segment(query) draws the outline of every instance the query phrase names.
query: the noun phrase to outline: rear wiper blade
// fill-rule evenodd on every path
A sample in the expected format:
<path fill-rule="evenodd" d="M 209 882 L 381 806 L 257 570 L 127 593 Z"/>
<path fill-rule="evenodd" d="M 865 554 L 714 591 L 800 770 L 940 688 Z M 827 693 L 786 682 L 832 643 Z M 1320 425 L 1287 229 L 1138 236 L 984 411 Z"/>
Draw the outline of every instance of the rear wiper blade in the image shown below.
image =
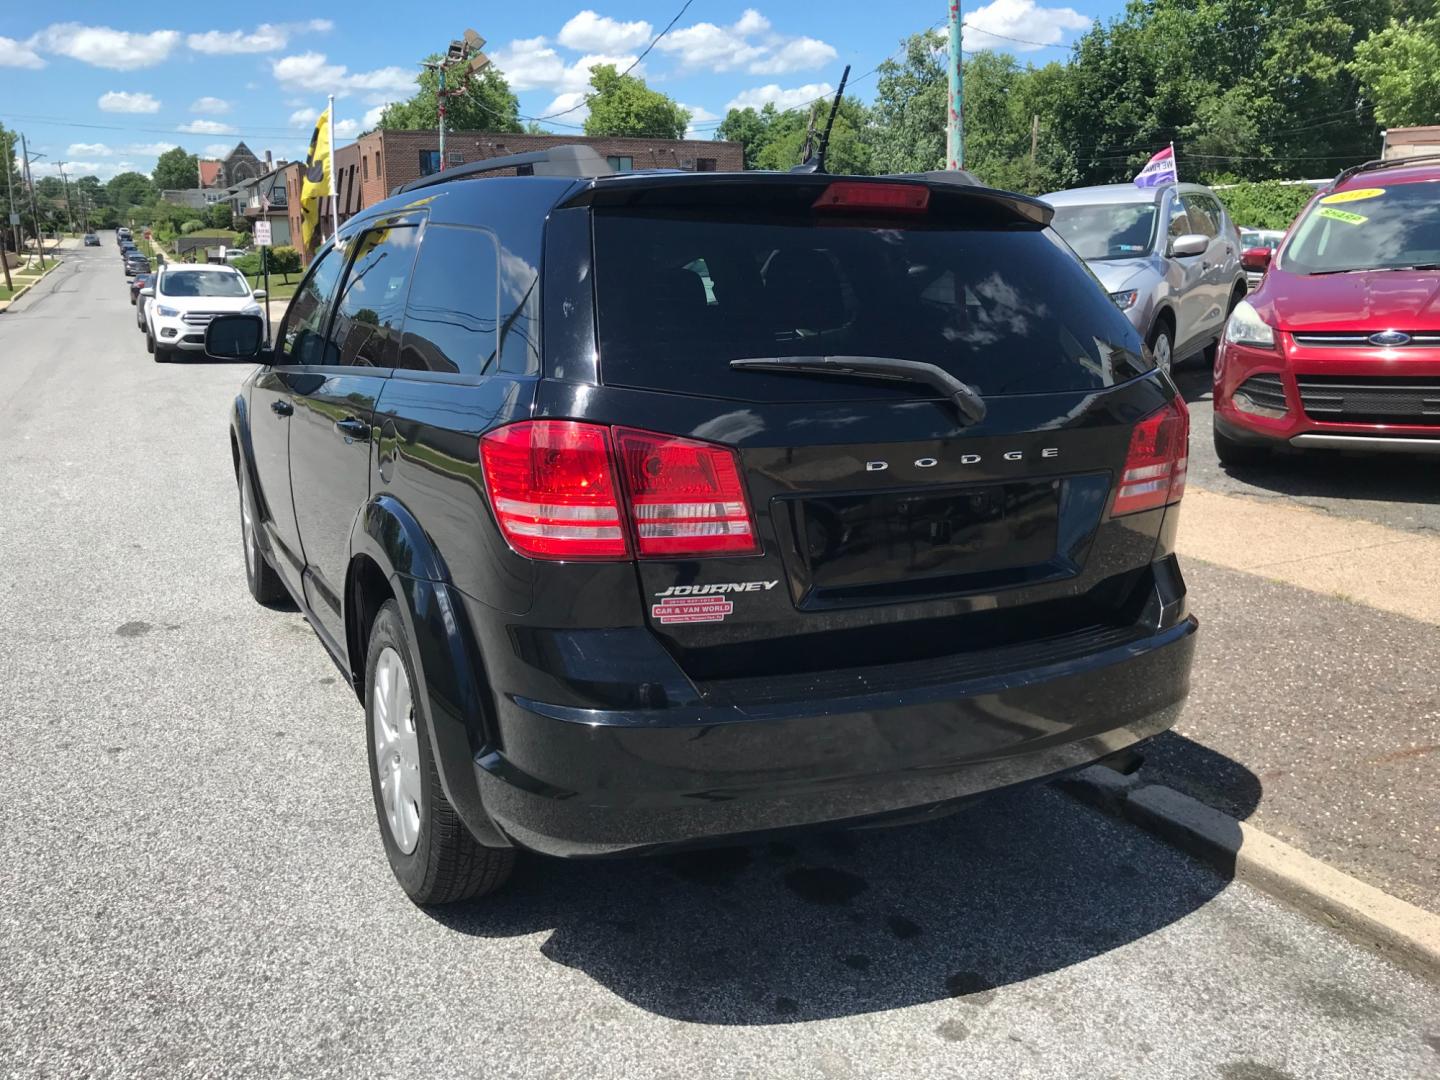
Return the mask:
<path fill-rule="evenodd" d="M 856 377 L 920 383 L 936 389 L 951 401 L 967 425 L 978 423 L 986 417 L 987 405 L 974 389 L 937 365 L 888 357 L 835 355 L 831 356 L 748 358 L 732 360 L 729 366 L 735 370 L 823 375 L 838 377 Z"/>

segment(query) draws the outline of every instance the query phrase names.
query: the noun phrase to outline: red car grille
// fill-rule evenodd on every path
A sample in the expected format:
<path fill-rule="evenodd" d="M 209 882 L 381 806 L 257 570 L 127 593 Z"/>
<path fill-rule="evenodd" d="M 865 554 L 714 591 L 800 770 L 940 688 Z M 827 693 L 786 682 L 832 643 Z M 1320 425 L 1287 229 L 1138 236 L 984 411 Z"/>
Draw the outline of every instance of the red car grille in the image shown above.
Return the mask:
<path fill-rule="evenodd" d="M 1313 420 L 1336 422 L 1402 424 L 1440 427 L 1440 377 L 1337 376 L 1298 375 L 1296 380 L 1305 413 Z"/>

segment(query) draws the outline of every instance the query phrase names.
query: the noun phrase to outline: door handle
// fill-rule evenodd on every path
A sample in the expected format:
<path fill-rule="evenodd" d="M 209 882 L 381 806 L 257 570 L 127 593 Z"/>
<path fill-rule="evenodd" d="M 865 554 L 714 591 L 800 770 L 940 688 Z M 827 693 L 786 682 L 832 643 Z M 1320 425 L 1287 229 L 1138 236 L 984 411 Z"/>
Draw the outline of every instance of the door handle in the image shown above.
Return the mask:
<path fill-rule="evenodd" d="M 271 409 L 278 417 L 290 417 L 293 413 L 293 405 L 289 402 L 282 399 L 276 399 L 269 404 Z"/>
<path fill-rule="evenodd" d="M 368 422 L 353 416 L 333 423 L 336 432 L 347 438 L 362 441 L 368 441 L 370 433 L 370 426 Z"/>

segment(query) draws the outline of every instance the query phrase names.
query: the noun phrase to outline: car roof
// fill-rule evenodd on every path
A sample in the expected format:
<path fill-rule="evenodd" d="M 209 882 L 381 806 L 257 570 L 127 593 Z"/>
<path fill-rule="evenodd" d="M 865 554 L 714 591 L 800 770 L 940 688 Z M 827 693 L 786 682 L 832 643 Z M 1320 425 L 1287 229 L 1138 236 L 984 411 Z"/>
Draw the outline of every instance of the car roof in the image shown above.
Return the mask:
<path fill-rule="evenodd" d="M 1212 193 L 1202 185 L 1181 182 L 1161 184 L 1155 187 L 1138 188 L 1132 183 L 1111 184 L 1076 188 L 1053 192 L 1040 196 L 1043 201 L 1053 206 L 1093 205 L 1100 204 L 1133 204 L 1158 203 L 1165 192 L 1171 190 L 1182 193 Z"/>
<path fill-rule="evenodd" d="M 1432 160 L 1412 165 L 1387 164 L 1383 167 L 1358 171 L 1336 184 L 1330 191 L 1338 191 L 1421 182 L 1440 181 L 1440 163 Z"/>

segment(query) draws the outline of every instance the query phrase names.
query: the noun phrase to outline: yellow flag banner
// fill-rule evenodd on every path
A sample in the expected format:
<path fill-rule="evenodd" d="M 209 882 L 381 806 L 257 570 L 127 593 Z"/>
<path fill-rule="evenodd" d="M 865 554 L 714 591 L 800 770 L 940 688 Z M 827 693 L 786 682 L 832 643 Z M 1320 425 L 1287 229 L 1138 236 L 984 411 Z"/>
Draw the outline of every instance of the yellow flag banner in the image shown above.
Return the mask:
<path fill-rule="evenodd" d="M 312 248 L 312 240 L 318 228 L 322 200 L 331 194 L 331 179 L 329 169 L 331 153 L 330 113 L 328 109 L 320 114 L 310 141 L 301 193 L 302 223 L 302 241 L 307 250 Z"/>

